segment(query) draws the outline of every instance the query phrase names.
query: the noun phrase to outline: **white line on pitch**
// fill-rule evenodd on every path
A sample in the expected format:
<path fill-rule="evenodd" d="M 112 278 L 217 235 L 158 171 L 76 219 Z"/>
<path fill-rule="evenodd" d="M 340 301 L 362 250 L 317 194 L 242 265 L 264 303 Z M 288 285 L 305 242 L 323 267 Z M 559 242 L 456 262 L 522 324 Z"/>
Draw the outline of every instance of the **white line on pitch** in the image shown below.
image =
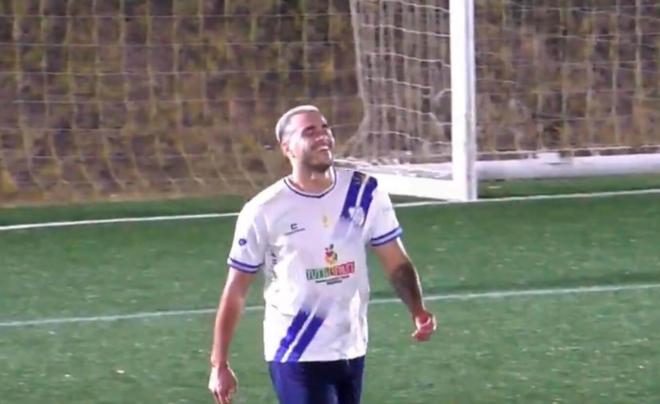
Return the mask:
<path fill-rule="evenodd" d="M 410 202 L 395 204 L 395 206 L 400 208 L 421 206 L 436 205 L 461 204 L 480 204 L 500 202 L 523 201 L 555 200 L 560 199 L 579 199 L 598 198 L 633 195 L 660 194 L 660 189 L 646 189 L 642 190 L 610 191 L 587 193 L 580 193 L 545 195 L 517 196 L 507 197 L 487 198 L 469 202 L 449 201 L 428 201 Z"/>
<path fill-rule="evenodd" d="M 138 222 L 169 221 L 234 217 L 239 214 L 235 212 L 229 213 L 218 213 L 175 215 L 144 217 L 129 217 L 106 219 L 49 222 L 8 225 L 0 226 L 0 231 L 22 230 L 59 227 L 65 227 L 85 225 L 108 224 Z M 598 198 L 631 195 L 660 194 L 660 189 L 648 189 L 644 190 L 615 191 L 601 192 L 527 196 L 505 197 L 481 199 L 470 202 L 448 201 L 423 201 L 399 203 L 393 205 L 398 208 L 406 208 L 422 206 L 464 204 L 478 204 L 517 201 L 531 201 L 544 200 Z"/>
<path fill-rule="evenodd" d="M 204 219 L 214 218 L 233 217 L 238 215 L 238 213 L 232 212 L 228 213 L 194 214 L 184 215 L 158 216 L 146 217 L 128 217 L 107 219 L 89 220 L 67 221 L 23 224 L 0 226 L 0 231 L 19 230 L 33 229 L 53 227 L 64 227 L 84 225 L 109 224 L 136 222 L 145 222 L 162 221 L 181 220 Z"/>
<path fill-rule="evenodd" d="M 427 295 L 424 301 L 437 301 L 491 299 L 513 298 L 518 297 L 551 296 L 572 294 L 597 293 L 655 289 L 660 288 L 660 283 L 653 283 L 649 284 L 611 285 L 566 288 L 531 289 L 527 290 L 510 290 L 482 292 Z M 205 309 L 160 311 L 84 317 L 47 318 L 30 320 L 21 320 L 0 322 L 0 328 L 36 326 L 71 323 L 106 322 L 119 320 L 142 319 L 176 316 L 185 316 L 215 313 L 215 307 Z M 371 299 L 370 304 L 387 304 L 399 302 L 398 298 Z M 246 311 L 258 311 L 263 310 L 263 305 L 246 306 Z"/>

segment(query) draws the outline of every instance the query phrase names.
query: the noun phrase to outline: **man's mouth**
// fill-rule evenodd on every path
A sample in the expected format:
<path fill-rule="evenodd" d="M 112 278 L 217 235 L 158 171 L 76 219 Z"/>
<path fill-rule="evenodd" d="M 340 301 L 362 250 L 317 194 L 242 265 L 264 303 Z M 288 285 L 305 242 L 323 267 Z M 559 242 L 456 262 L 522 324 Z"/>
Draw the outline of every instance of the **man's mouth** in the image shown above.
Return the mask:
<path fill-rule="evenodd" d="M 330 144 L 322 143 L 320 144 L 315 146 L 314 150 L 317 151 L 329 151 L 331 150 L 331 146 Z"/>

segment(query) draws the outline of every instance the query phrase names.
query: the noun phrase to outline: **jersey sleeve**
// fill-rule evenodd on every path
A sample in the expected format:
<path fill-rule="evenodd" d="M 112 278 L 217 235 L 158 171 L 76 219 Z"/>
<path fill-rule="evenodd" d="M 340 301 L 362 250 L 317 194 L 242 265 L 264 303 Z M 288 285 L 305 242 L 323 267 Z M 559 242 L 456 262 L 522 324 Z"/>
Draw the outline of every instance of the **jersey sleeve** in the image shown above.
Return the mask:
<path fill-rule="evenodd" d="M 372 216 L 369 219 L 370 226 L 368 234 L 369 236 L 369 242 L 371 246 L 377 246 L 385 244 L 400 237 L 403 232 L 398 220 L 390 198 L 388 193 L 380 187 L 377 186 L 374 192 L 372 212 Z"/>
<path fill-rule="evenodd" d="M 254 273 L 258 271 L 264 262 L 267 240 L 266 228 L 262 210 L 257 206 L 246 204 L 239 214 L 236 225 L 234 236 L 227 263 L 231 267 L 243 272 Z"/>

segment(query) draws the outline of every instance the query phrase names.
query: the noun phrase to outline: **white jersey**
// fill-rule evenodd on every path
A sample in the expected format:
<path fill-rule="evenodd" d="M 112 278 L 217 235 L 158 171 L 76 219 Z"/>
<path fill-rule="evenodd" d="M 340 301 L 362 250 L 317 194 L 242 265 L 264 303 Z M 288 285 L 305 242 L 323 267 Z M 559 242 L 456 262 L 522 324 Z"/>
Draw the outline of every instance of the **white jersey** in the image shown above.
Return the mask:
<path fill-rule="evenodd" d="M 367 307 L 369 295 L 368 269 L 366 259 L 366 245 L 382 245 L 398 238 L 402 232 L 396 217 L 388 194 L 379 187 L 375 178 L 356 171 L 336 169 L 333 186 L 321 194 L 308 194 L 295 189 L 287 179 L 280 180 L 259 194 L 245 205 L 238 218 L 234 239 L 227 264 L 238 270 L 253 273 L 263 268 L 266 281 L 265 288 L 264 348 L 266 361 L 288 362 L 307 361 L 328 361 L 355 358 L 366 354 L 367 340 Z"/>

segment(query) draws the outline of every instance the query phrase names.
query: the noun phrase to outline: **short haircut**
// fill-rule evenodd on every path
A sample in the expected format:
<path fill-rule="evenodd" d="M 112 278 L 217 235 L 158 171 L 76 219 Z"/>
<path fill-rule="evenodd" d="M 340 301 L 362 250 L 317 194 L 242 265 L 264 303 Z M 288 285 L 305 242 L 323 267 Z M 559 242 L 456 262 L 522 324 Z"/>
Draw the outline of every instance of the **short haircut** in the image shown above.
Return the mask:
<path fill-rule="evenodd" d="M 290 109 L 287 111 L 279 118 L 275 127 L 275 134 L 278 142 L 281 142 L 286 132 L 286 129 L 292 117 L 298 114 L 308 112 L 314 112 L 321 113 L 317 107 L 313 105 L 301 105 Z"/>

